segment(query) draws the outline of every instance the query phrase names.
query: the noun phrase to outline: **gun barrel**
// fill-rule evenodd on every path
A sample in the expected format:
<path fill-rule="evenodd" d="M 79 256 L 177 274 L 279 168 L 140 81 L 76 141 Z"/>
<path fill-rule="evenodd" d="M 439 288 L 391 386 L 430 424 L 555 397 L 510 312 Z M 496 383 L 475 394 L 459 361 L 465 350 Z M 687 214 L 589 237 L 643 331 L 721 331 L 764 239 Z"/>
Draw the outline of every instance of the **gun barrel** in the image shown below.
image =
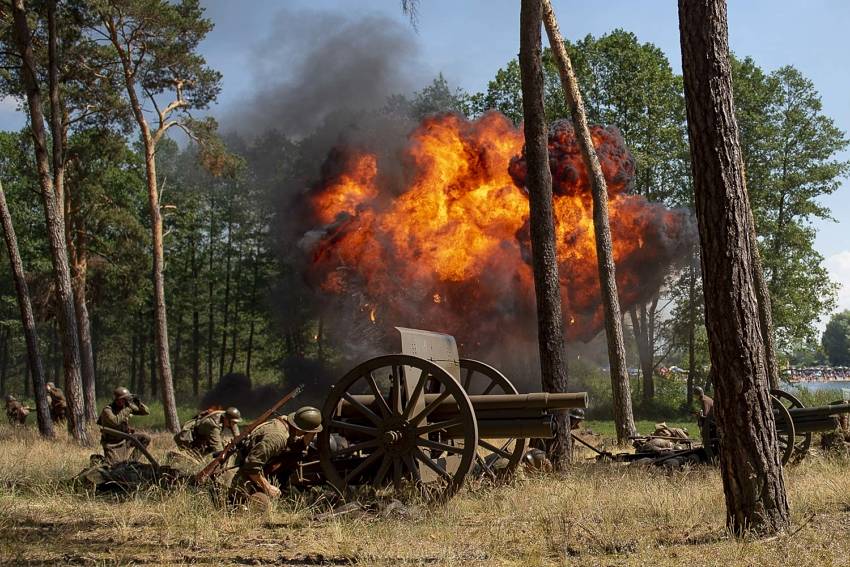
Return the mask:
<path fill-rule="evenodd" d="M 518 419 L 486 419 L 478 421 L 478 433 L 480 439 L 538 438 L 553 438 L 552 417 L 547 415 L 542 417 Z M 457 426 L 446 431 L 447 437 L 455 439 L 463 439 L 466 434 L 462 426 Z"/>
<path fill-rule="evenodd" d="M 575 393 L 539 393 L 519 394 L 469 395 L 473 408 L 479 417 L 490 416 L 497 411 L 500 417 L 521 419 L 538 417 L 545 412 L 587 407 L 588 397 L 585 391 Z M 455 402 L 451 397 L 440 401 L 431 413 L 434 418 L 450 416 L 456 414 L 458 410 Z M 338 415 L 346 417 L 355 417 L 360 415 L 359 411 L 344 399 L 337 409 Z M 373 395 L 353 395 L 354 400 L 378 412 L 377 401 Z M 429 393 L 424 395 L 425 406 L 437 401 L 441 394 Z"/>
<path fill-rule="evenodd" d="M 833 416 L 837 416 L 846 413 L 850 413 L 850 403 L 838 404 L 814 407 L 798 408 L 790 408 L 789 412 L 792 418 L 795 422 L 801 419 L 816 419 Z"/>

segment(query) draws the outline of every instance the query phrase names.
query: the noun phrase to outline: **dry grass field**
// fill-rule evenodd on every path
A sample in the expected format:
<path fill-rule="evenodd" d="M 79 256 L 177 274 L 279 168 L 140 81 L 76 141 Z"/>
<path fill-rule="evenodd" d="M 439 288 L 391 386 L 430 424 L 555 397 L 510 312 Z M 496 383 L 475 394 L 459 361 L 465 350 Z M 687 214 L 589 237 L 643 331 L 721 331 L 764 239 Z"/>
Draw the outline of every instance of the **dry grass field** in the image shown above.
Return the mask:
<path fill-rule="evenodd" d="M 391 512 L 313 520 L 319 510 L 302 500 L 283 500 L 270 511 L 229 514 L 206 494 L 189 488 L 172 491 L 154 489 L 120 500 L 72 491 L 67 480 L 85 467 L 89 452 L 66 441 L 44 442 L 31 429 L 24 432 L 0 428 L 0 563 L 12 565 L 62 564 L 67 565 L 264 565 L 564 565 L 799 565 L 850 565 L 850 461 L 814 457 L 786 472 L 794 524 L 789 534 L 765 540 L 733 540 L 724 531 L 723 500 L 717 470 L 707 467 L 671 472 L 583 462 L 564 477 L 543 476 L 521 478 L 506 486 L 479 486 L 466 489 L 442 507 L 409 506 Z M 168 435 L 156 435 L 153 452 L 161 456 L 170 446 Z"/>

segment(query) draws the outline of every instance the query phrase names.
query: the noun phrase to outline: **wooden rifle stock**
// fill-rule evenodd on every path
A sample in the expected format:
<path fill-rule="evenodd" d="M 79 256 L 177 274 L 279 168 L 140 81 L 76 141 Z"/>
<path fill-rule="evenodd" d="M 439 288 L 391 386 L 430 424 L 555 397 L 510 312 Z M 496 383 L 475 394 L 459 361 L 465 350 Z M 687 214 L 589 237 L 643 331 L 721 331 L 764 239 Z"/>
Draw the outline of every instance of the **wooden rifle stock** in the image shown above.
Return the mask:
<path fill-rule="evenodd" d="M 229 457 L 233 454 L 241 441 L 243 440 L 257 427 L 268 420 L 277 410 L 300 394 L 304 390 L 304 385 L 299 385 L 273 405 L 270 409 L 265 412 L 240 432 L 239 436 L 233 437 L 217 457 L 216 457 L 194 476 L 194 480 L 199 483 L 205 480 L 214 474 L 219 467 L 224 464 Z"/>

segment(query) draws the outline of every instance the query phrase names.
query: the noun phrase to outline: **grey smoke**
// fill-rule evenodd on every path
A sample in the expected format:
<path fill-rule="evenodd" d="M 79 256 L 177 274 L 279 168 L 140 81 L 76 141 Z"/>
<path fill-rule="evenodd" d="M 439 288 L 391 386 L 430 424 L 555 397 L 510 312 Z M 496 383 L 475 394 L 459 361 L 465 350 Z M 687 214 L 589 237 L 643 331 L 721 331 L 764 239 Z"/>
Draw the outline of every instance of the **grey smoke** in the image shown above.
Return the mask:
<path fill-rule="evenodd" d="M 414 33 L 408 25 L 378 14 L 362 14 L 354 10 L 348 15 L 305 9 L 283 8 L 276 16 L 270 35 L 258 42 L 252 51 L 253 80 L 250 95 L 222 118 L 224 131 L 235 130 L 247 138 L 273 127 L 291 138 L 301 138 L 311 134 L 331 117 L 336 122 L 349 122 L 352 115 L 384 106 L 389 95 L 412 92 L 423 67 L 419 58 Z"/>

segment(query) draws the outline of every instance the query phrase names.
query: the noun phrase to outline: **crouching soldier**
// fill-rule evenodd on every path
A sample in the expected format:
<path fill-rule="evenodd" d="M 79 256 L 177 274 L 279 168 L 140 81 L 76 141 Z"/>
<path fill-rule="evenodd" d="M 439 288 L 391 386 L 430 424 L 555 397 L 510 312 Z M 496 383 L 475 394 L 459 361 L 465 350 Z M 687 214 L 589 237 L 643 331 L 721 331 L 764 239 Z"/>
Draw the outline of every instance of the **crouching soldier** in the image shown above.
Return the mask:
<path fill-rule="evenodd" d="M 240 411 L 234 407 L 230 407 L 225 410 L 216 410 L 203 412 L 185 423 L 180 431 L 173 438 L 179 448 L 194 455 L 204 457 L 223 450 L 224 446 L 222 435 L 222 429 L 229 429 L 235 438 L 239 435 L 239 424 L 242 420 Z"/>
<path fill-rule="evenodd" d="M 61 423 L 67 421 L 67 402 L 63 391 L 52 382 L 48 382 L 46 385 L 46 389 L 49 397 L 49 401 L 51 418 L 54 423 Z"/>
<path fill-rule="evenodd" d="M 30 410 L 18 401 L 13 395 L 10 394 L 6 396 L 6 413 L 10 424 L 15 425 L 24 425 L 28 414 L 29 414 Z"/>
<path fill-rule="evenodd" d="M 129 424 L 131 415 L 149 415 L 149 408 L 140 401 L 138 397 L 133 396 L 126 387 L 118 387 L 113 391 L 114 401 L 103 409 L 96 423 L 103 428 L 113 429 L 131 435 L 147 448 L 152 438 L 146 434 L 134 431 Z M 138 460 L 139 449 L 126 438 L 117 436 L 103 429 L 100 437 L 106 464 L 110 465 L 127 460 Z M 128 458 L 128 453 L 132 449 L 131 453 Z"/>
<path fill-rule="evenodd" d="M 270 500 L 280 497 L 280 490 L 269 481 L 267 465 L 284 462 L 291 465 L 296 465 L 317 433 L 322 431 L 322 414 L 317 408 L 306 406 L 286 416 L 277 417 L 260 425 L 250 433 L 238 462 L 238 471 L 232 482 L 229 498 L 231 503 L 239 504 L 244 502 L 253 495 L 261 493 Z M 275 472 L 279 476 L 281 472 L 278 468 Z"/>

